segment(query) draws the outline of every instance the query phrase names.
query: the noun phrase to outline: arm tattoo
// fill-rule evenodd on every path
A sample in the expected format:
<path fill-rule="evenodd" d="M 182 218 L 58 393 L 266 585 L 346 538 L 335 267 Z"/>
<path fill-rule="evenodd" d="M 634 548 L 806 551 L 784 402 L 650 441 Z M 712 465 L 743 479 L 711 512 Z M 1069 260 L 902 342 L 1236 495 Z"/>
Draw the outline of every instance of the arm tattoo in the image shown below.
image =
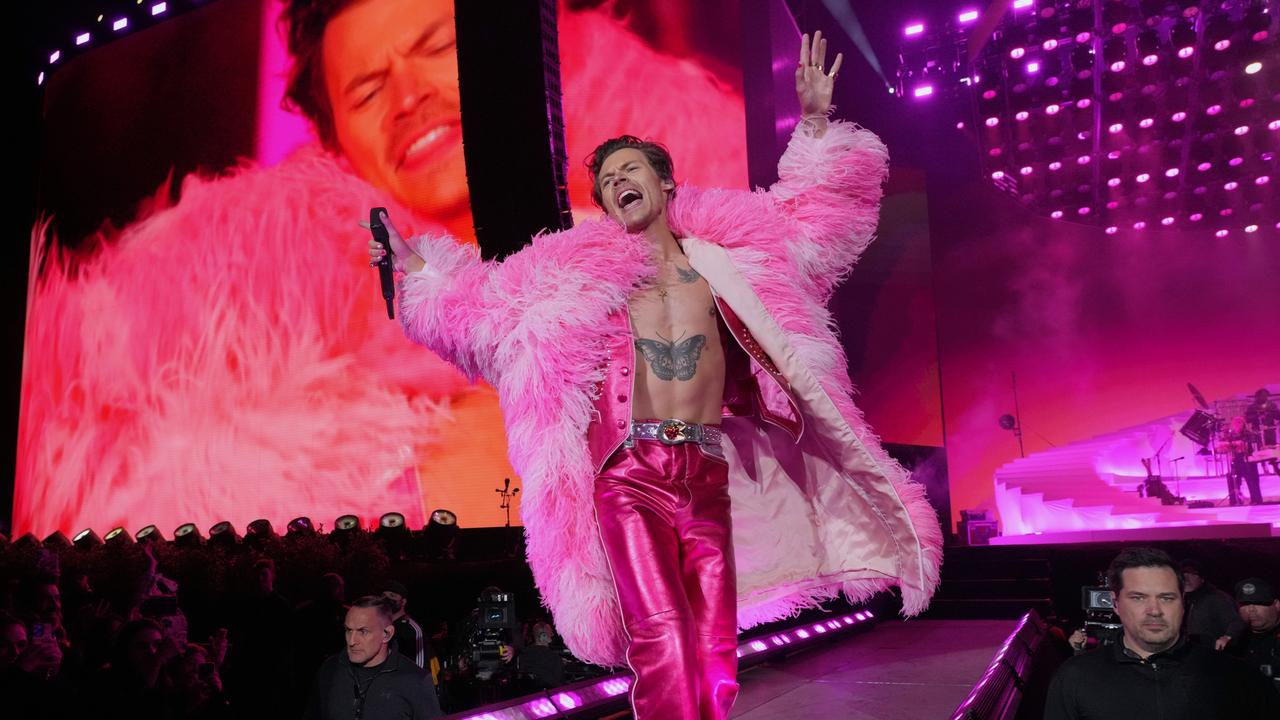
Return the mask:
<path fill-rule="evenodd" d="M 675 269 L 680 282 L 684 284 L 690 284 L 696 282 L 701 277 L 697 271 L 691 268 L 686 269 L 682 268 L 677 265 Z"/>
<path fill-rule="evenodd" d="M 668 381 L 674 378 L 683 381 L 692 380 L 696 371 L 696 364 L 702 350 L 706 343 L 706 336 L 701 334 L 684 339 L 668 340 L 659 335 L 660 340 L 644 338 L 635 338 L 634 345 L 644 356 L 654 374 L 658 379 Z"/>

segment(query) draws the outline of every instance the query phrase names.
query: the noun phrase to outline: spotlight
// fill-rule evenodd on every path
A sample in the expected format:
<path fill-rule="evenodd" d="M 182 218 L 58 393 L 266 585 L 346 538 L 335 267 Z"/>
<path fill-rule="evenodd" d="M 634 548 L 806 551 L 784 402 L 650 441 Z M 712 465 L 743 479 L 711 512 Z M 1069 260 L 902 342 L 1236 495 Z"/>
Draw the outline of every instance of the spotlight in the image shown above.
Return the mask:
<path fill-rule="evenodd" d="M 430 519 L 424 531 L 425 546 L 428 557 L 434 559 L 456 559 L 456 544 L 459 530 L 456 514 L 446 509 L 438 509 L 432 512 Z"/>
<path fill-rule="evenodd" d="M 1220 52 L 1230 48 L 1233 25 L 1227 14 L 1219 13 L 1209 18 L 1205 28 L 1205 42 L 1215 50 Z"/>
<path fill-rule="evenodd" d="M 1262 63 L 1256 61 L 1250 63 L 1245 67 L 1244 72 L 1250 75 L 1258 73 L 1262 68 Z"/>
<path fill-rule="evenodd" d="M 1170 31 L 1170 41 L 1172 46 L 1177 49 L 1176 56 L 1182 59 L 1190 58 L 1194 53 L 1197 40 L 1196 33 L 1193 22 L 1183 21 L 1175 24 Z"/>
<path fill-rule="evenodd" d="M 924 31 L 924 23 L 914 23 L 906 26 L 904 29 L 904 35 L 909 37 L 921 35 Z"/>
<path fill-rule="evenodd" d="M 1086 5 L 1078 5 L 1069 12 L 1067 24 L 1069 30 L 1074 36 L 1077 43 L 1086 43 L 1092 38 L 1093 20 L 1093 8 L 1087 3 Z"/>
<path fill-rule="evenodd" d="M 90 528 L 86 528 L 75 535 L 72 541 L 74 546 L 79 550 L 86 550 L 103 545 L 103 541 L 97 533 Z"/>
<path fill-rule="evenodd" d="M 1105 62 L 1112 72 L 1122 72 L 1126 66 L 1127 52 L 1127 45 L 1123 37 L 1114 37 L 1107 40 L 1103 45 L 1103 57 Z"/>
<path fill-rule="evenodd" d="M 970 23 L 978 19 L 980 13 L 976 10 L 968 10 L 961 12 L 958 16 L 958 21 L 961 25 Z"/>
<path fill-rule="evenodd" d="M 286 536 L 306 536 L 315 535 L 316 531 L 309 517 L 302 516 L 291 520 L 286 527 Z"/>
<path fill-rule="evenodd" d="M 1253 42 L 1264 42 L 1269 36 L 1270 16 L 1261 5 L 1254 5 L 1246 11 L 1243 23 L 1246 30 Z"/>
<path fill-rule="evenodd" d="M 1076 78 L 1081 79 L 1087 78 L 1091 76 L 1093 71 L 1094 55 L 1090 47 L 1082 44 L 1075 47 L 1071 52 L 1070 61 L 1072 68 Z"/>
<path fill-rule="evenodd" d="M 1103 7 L 1103 25 L 1109 28 L 1111 33 L 1117 35 L 1124 33 L 1127 28 L 1132 15 L 1131 10 L 1123 0 L 1111 0 Z"/>
<path fill-rule="evenodd" d="M 147 543 L 164 542 L 165 538 L 162 533 L 156 525 L 152 524 L 139 530 L 134 538 L 140 543 Z"/>
<path fill-rule="evenodd" d="M 191 547 L 200 545 L 203 541 L 203 537 L 195 523 L 188 522 L 181 525 L 174 530 L 174 544 L 181 547 Z"/>
<path fill-rule="evenodd" d="M 258 546 L 270 540 L 277 538 L 277 535 L 270 521 L 264 518 L 253 520 L 246 528 L 245 542 L 252 546 Z"/>
<path fill-rule="evenodd" d="M 231 522 L 223 520 L 217 523 L 212 526 L 209 531 L 209 544 L 224 547 L 234 546 L 240 539 L 237 532 Z"/>
<path fill-rule="evenodd" d="M 1160 46 L 1159 37 L 1155 31 L 1149 29 L 1139 33 L 1136 39 L 1136 47 L 1138 55 L 1142 60 L 1143 65 L 1148 66 L 1154 65 L 1159 59 Z"/>
<path fill-rule="evenodd" d="M 360 530 L 360 522 L 358 516 L 351 514 L 347 514 L 341 516 L 335 520 L 334 527 L 334 531 L 351 532 Z"/>
<path fill-rule="evenodd" d="M 55 531 L 42 540 L 42 544 L 45 548 L 54 549 L 64 549 L 72 547 L 71 541 L 60 531 Z"/>
<path fill-rule="evenodd" d="M 134 543 L 134 539 L 124 527 L 118 526 L 109 531 L 103 540 L 107 546 L 118 546 L 132 544 Z"/>

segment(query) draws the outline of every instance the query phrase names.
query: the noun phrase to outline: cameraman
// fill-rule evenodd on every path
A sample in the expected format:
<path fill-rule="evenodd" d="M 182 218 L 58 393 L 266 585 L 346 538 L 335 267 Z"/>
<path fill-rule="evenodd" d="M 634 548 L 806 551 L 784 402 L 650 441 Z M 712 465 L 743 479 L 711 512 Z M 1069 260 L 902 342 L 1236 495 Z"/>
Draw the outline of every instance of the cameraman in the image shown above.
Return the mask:
<path fill-rule="evenodd" d="M 1177 566 L 1165 552 L 1150 548 L 1129 548 L 1120 553 L 1108 567 L 1108 582 L 1123 631 L 1116 643 L 1068 659 L 1055 674 L 1049 688 L 1044 717 L 1049 720 L 1160 718 L 1195 718 L 1199 720 L 1244 720 L 1280 717 L 1280 696 L 1270 684 L 1238 660 L 1187 640 L 1181 629 L 1184 612 L 1182 579 Z"/>

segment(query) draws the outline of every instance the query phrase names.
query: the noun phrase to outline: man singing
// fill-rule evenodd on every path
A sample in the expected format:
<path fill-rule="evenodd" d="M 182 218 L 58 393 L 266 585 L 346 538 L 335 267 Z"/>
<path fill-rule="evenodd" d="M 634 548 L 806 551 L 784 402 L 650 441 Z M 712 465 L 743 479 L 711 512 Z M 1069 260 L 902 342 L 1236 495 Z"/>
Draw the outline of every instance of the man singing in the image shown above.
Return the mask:
<path fill-rule="evenodd" d="M 826 40 L 803 36 L 795 83 L 803 117 L 779 165 L 780 181 L 766 193 L 676 188 L 672 160 L 662 146 L 626 135 L 602 143 L 587 162 L 606 218 L 541 237 L 500 263 L 481 262 L 475 250 L 447 237 L 418 236 L 406 243 L 388 222 L 395 265 L 402 272 L 400 319 L 408 336 L 496 386 L 504 409 L 512 463 L 524 480 L 523 518 L 534 577 L 570 649 L 583 660 L 606 665 L 628 664 L 637 675 L 630 697 L 637 718 L 726 718 L 736 695 L 736 630 L 783 617 L 843 592 L 853 602 L 898 584 L 908 615 L 924 609 L 937 582 L 942 549 L 939 524 L 920 487 L 882 450 L 851 400 L 851 385 L 825 302 L 873 235 L 887 162 L 885 147 L 870 131 L 827 118 L 841 55 L 825 68 Z M 373 241 L 368 250 L 376 263 L 385 252 Z"/>

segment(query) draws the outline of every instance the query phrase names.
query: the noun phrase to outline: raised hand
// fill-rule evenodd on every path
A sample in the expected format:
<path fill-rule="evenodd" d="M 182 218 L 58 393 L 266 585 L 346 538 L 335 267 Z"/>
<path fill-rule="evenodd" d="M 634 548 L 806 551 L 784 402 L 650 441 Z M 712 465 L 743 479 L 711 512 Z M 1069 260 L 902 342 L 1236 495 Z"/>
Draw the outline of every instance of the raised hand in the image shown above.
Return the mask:
<path fill-rule="evenodd" d="M 842 63 L 842 54 L 838 53 L 829 69 L 825 65 L 827 41 L 818 30 L 813 36 L 811 44 L 808 33 L 802 36 L 799 64 L 796 71 L 796 91 L 803 117 L 823 115 L 830 111 L 834 82 Z"/>

